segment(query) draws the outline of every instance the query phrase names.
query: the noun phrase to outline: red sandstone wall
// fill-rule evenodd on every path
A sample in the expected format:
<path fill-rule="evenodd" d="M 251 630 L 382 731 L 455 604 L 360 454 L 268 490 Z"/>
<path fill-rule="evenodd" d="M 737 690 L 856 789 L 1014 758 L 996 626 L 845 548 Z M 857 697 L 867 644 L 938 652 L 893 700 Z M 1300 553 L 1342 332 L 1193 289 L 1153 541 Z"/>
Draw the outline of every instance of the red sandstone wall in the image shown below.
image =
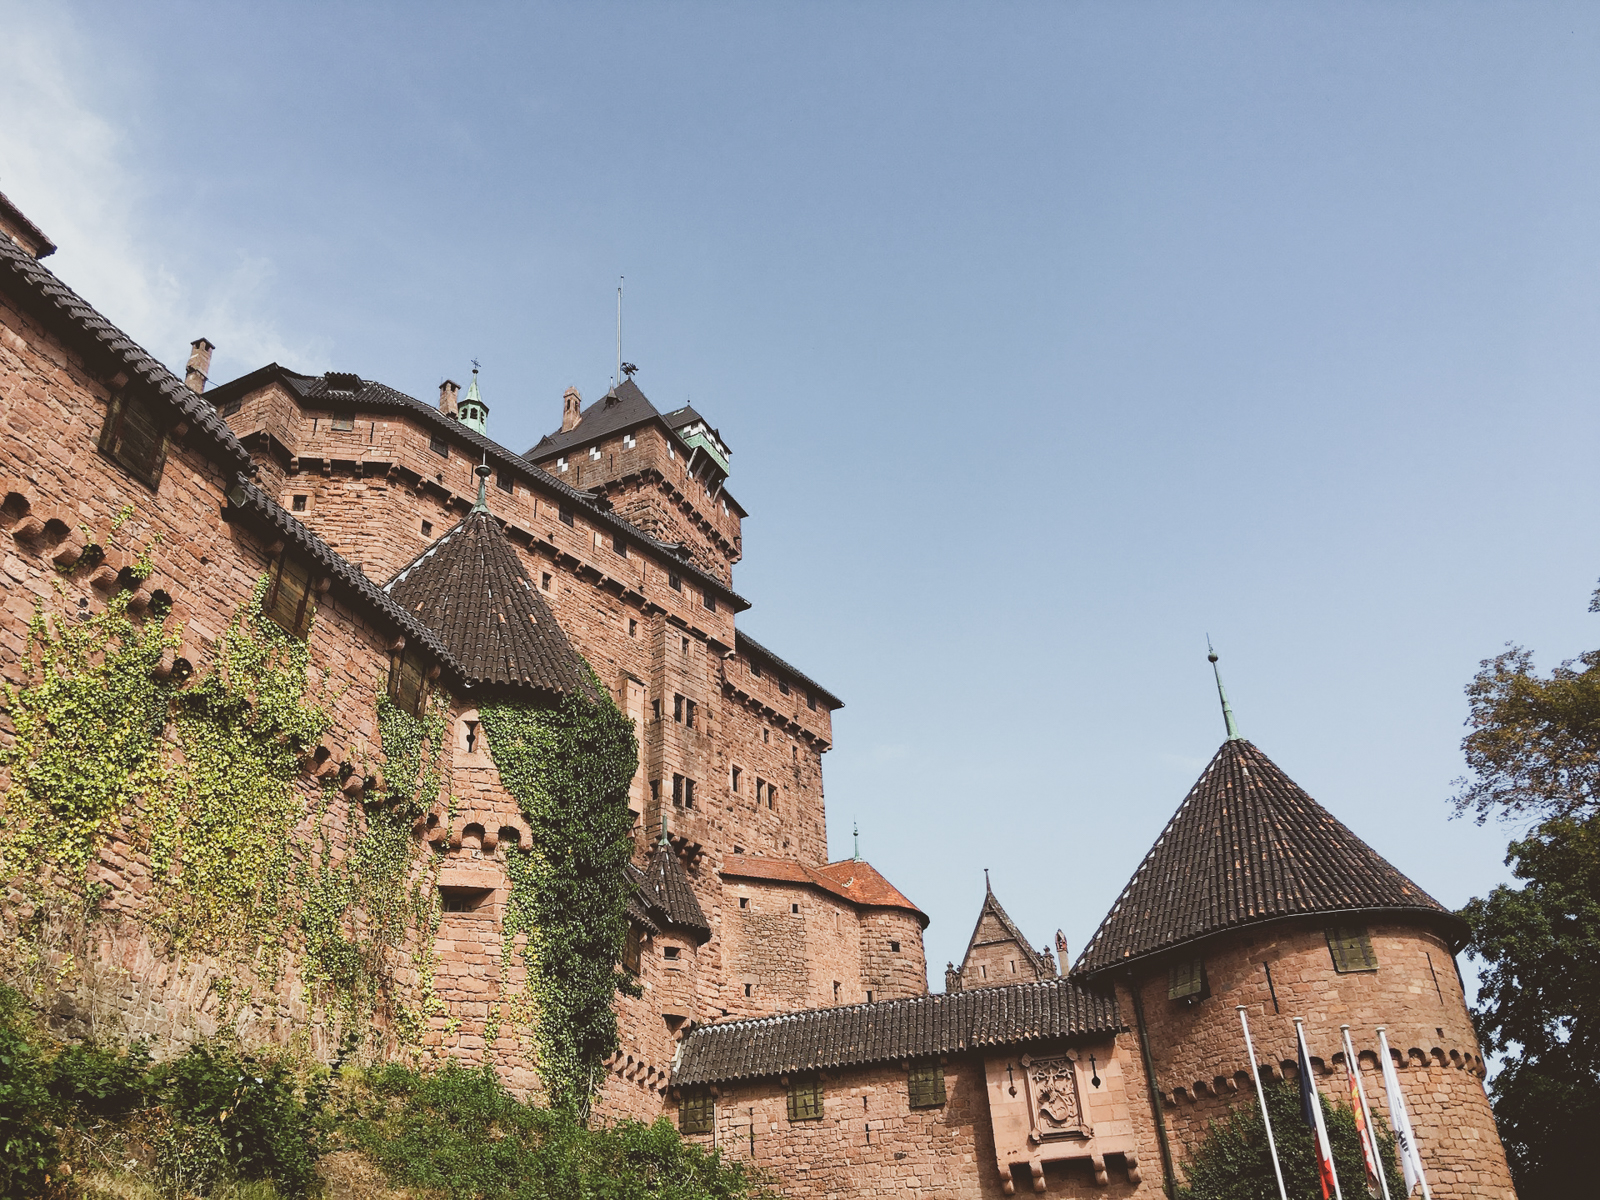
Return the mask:
<path fill-rule="evenodd" d="M 1293 1017 L 1304 1017 L 1307 1044 L 1324 1091 L 1337 1101 L 1343 1098 L 1343 1057 L 1339 1026 L 1348 1022 L 1357 1052 L 1370 1072 L 1365 1081 L 1369 1099 L 1383 1112 L 1382 1091 L 1376 1069 L 1376 1025 L 1386 1024 L 1391 1049 L 1406 1059 L 1401 1078 L 1434 1194 L 1440 1197 L 1510 1197 L 1514 1194 L 1482 1080 L 1484 1067 L 1449 947 L 1436 934 L 1410 926 L 1377 923 L 1368 927 L 1379 967 L 1375 973 L 1336 974 L 1320 922 L 1283 924 L 1222 940 L 1203 949 L 1210 997 L 1191 1007 L 1168 999 L 1165 968 L 1143 978 L 1140 983 L 1158 1079 L 1176 1158 L 1203 1137 L 1207 1124 L 1250 1096 L 1249 1067 L 1235 1005 L 1247 1004 L 1259 1061 L 1292 1071 L 1296 1053 Z M 1265 964 L 1270 964 L 1273 988 L 1269 989 Z"/>

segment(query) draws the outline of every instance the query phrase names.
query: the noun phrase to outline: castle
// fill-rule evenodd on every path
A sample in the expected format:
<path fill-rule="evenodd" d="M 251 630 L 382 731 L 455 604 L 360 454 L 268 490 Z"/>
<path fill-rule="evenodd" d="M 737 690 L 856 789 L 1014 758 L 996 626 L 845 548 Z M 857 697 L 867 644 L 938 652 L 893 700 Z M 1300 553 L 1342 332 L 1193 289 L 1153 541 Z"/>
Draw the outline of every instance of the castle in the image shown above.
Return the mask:
<path fill-rule="evenodd" d="M 424 402 L 354 373 L 307 375 L 273 364 L 213 387 L 209 343 L 199 339 L 180 381 L 44 267 L 50 241 L 3 197 L 0 201 L 0 530 L 6 586 L 0 613 L 0 671 L 13 687 L 26 681 L 50 605 L 86 619 L 109 608 L 171 633 L 152 671 L 175 685 L 219 653 L 233 616 L 254 597 L 328 683 L 328 730 L 300 767 L 284 838 L 301 866 L 349 859 L 367 802 L 386 793 L 379 707 L 443 712 L 440 778 L 410 827 L 412 876 L 433 917 L 392 931 L 387 987 L 417 1022 L 408 1044 L 423 1057 L 492 1063 L 513 1088 L 538 1093 L 541 1069 L 517 1023 L 528 969 L 508 917 L 535 831 L 503 779 L 485 714 L 503 698 L 610 700 L 632 723 L 638 767 L 626 789 L 633 847 L 626 938 L 616 957 L 637 985 L 615 1000 L 620 1044 L 592 1085 L 599 1116 L 670 1117 L 685 1135 L 774 1171 L 787 1194 L 802 1196 L 1160 1195 L 1213 1119 L 1254 1100 L 1235 1006 L 1247 1007 L 1266 1076 L 1294 1072 L 1293 1016 L 1305 1017 L 1313 1068 L 1336 1096 L 1341 1024 L 1351 1025 L 1373 1095 L 1377 1024 L 1387 1025 L 1435 1196 L 1512 1197 L 1454 956 L 1464 927 L 1232 730 L 1075 964 L 1034 946 L 987 891 L 963 963 L 930 995 L 922 942 L 927 916 L 865 860 L 828 861 L 822 769 L 840 699 L 737 627 L 749 603 L 733 589 L 745 513 L 730 488 L 732 449 L 692 407 L 660 413 L 629 377 L 589 404 L 569 389 L 553 432 L 522 453 L 492 440 L 491 405 L 475 377 Z M 164 878 L 147 840 L 158 815 L 142 807 L 106 821 L 87 869 L 94 915 L 47 946 L 41 986 L 60 1028 L 184 1040 L 226 1030 L 331 1054 L 337 1021 L 293 940 L 248 958 L 162 936 L 150 917 Z M 1 915 L 9 936 L 47 918 L 14 890 Z M 378 914 L 350 911 L 350 929 L 377 925 Z"/>

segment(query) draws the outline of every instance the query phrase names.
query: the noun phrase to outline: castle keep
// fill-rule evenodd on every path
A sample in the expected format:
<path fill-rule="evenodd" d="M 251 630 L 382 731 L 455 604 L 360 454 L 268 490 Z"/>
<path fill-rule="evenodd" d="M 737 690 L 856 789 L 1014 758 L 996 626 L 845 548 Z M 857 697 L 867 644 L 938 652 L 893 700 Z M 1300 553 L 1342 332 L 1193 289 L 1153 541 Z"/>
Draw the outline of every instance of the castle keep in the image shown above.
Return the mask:
<path fill-rule="evenodd" d="M 1341 1024 L 1351 1024 L 1367 1078 L 1377 1067 L 1374 1025 L 1387 1025 L 1435 1196 L 1512 1197 L 1454 956 L 1462 925 L 1289 779 L 1260 749 L 1230 733 L 1075 964 L 1032 943 L 986 890 L 965 958 L 930 995 L 921 910 L 865 860 L 828 861 L 822 766 L 841 699 L 738 627 L 751 604 L 733 588 L 746 512 L 732 494 L 731 447 L 693 408 L 661 413 L 630 377 L 590 403 L 568 389 L 541 442 L 520 452 L 493 440 L 495 394 L 449 381 L 427 402 L 355 373 L 303 374 L 273 363 L 216 386 L 201 338 L 180 381 L 44 267 L 50 241 L 0 197 L 0 672 L 12 688 L 36 687 L 46 647 L 108 615 L 154 637 L 148 671 L 177 702 L 214 674 L 257 612 L 270 638 L 304 655 L 323 721 L 285 779 L 277 880 L 345 882 L 268 904 L 264 886 L 242 889 L 236 908 L 270 915 L 218 940 L 187 934 L 162 900 L 199 857 L 199 817 L 152 784 L 104 815 L 81 867 L 41 849 L 41 880 L 93 910 L 87 919 L 13 886 L 0 917 L 13 945 L 46 930 L 32 979 L 62 1030 L 186 1040 L 226 1030 L 327 1055 L 356 1010 L 333 1001 L 344 979 L 371 979 L 372 1044 L 387 1053 L 491 1063 L 514 1088 L 540 1095 L 551 1069 L 530 1033 L 553 994 L 532 986 L 541 929 L 524 915 L 549 853 L 544 801 L 507 773 L 540 753 L 504 716 L 617 710 L 626 723 L 632 773 L 595 812 L 626 832 L 626 911 L 602 966 L 631 981 L 615 1001 L 618 1047 L 585 1080 L 598 1116 L 670 1117 L 686 1135 L 771 1169 L 795 1196 L 1159 1195 L 1213 1120 L 1254 1099 L 1235 1006 L 1247 1006 L 1265 1074 L 1293 1074 L 1298 1015 L 1326 1090 L 1337 1095 Z M 0 783 L 13 824 L 31 787 L 17 748 L 42 744 L 7 710 Z M 378 846 L 399 864 L 407 899 L 391 910 L 362 899 Z M 169 810 L 196 849 L 163 852 Z M 399 752 L 395 729 L 419 733 L 423 769 Z M 45 791 L 27 845 L 55 812 Z M 222 858 L 254 853 L 245 828 Z"/>

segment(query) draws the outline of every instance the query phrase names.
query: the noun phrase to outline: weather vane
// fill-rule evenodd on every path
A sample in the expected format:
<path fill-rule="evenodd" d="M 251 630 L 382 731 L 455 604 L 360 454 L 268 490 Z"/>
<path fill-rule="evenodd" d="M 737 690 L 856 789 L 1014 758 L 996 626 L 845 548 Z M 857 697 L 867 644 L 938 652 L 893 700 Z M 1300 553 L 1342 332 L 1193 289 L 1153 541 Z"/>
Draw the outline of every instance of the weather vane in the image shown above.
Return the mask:
<path fill-rule="evenodd" d="M 473 368 L 475 372 L 479 370 L 480 366 L 479 362 L 475 357 L 471 360 Z"/>

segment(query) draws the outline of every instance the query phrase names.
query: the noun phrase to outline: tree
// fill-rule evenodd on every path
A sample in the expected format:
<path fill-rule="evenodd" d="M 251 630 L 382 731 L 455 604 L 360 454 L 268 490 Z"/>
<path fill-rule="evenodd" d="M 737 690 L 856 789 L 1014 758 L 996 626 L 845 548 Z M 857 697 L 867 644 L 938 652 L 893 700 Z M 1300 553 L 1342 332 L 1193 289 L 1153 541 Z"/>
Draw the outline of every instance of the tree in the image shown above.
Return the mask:
<path fill-rule="evenodd" d="M 1534 674 L 1530 652 L 1515 646 L 1483 663 L 1467 690 L 1471 709 L 1463 749 L 1474 776 L 1458 782 L 1457 812 L 1534 821 L 1525 836 L 1511 843 L 1506 861 L 1523 886 L 1499 886 L 1461 911 L 1470 927 L 1467 955 L 1484 963 L 1473 1020 L 1484 1047 L 1508 1058 L 1489 1085 L 1493 1105 L 1521 1200 L 1574 1195 L 1592 1185 L 1592 1173 L 1579 1162 L 1579 1147 L 1600 1121 L 1600 650 L 1561 664 L 1546 680 Z M 1600 592 L 1590 609 L 1600 612 Z"/>
<path fill-rule="evenodd" d="M 1178 1190 L 1179 1200 L 1278 1200 L 1277 1184 L 1258 1103 L 1253 1101 L 1236 1107 L 1225 1121 L 1212 1123 L 1207 1137 L 1183 1166 L 1189 1183 Z M 1264 1088 L 1287 1193 L 1292 1200 L 1322 1200 L 1312 1134 L 1302 1119 L 1298 1086 L 1281 1080 Z M 1336 1170 L 1345 1196 L 1352 1200 L 1364 1195 L 1365 1168 L 1353 1114 L 1348 1107 L 1330 1104 L 1325 1096 L 1321 1098 Z M 1381 1118 L 1375 1115 L 1381 1155 L 1393 1197 L 1405 1196 L 1404 1182 L 1395 1164 L 1393 1140 Z"/>

